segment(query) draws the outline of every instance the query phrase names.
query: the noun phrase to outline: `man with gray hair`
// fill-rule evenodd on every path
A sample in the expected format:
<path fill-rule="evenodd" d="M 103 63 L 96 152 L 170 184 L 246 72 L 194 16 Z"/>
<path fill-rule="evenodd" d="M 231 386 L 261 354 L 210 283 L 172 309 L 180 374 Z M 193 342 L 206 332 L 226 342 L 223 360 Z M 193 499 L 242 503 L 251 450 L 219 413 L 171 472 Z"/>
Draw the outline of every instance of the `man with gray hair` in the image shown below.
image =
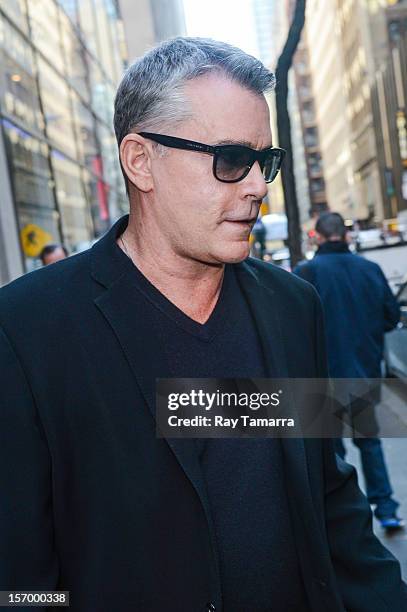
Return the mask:
<path fill-rule="evenodd" d="M 331 611 L 383 612 L 407 607 L 406 585 L 401 581 L 399 564 L 372 534 L 370 507 L 358 488 L 354 469 L 336 457 L 329 439 L 179 439 L 155 436 L 155 382 L 157 378 L 325 377 L 326 371 L 320 302 L 311 286 L 279 269 L 249 257 L 249 236 L 268 186 L 279 170 L 285 152 L 273 146 L 268 108 L 264 94 L 274 86 L 274 77 L 258 60 L 229 45 L 205 39 L 177 38 L 155 47 L 126 71 L 115 100 L 115 127 L 131 211 L 91 249 L 12 283 L 0 292 L 0 353 L 2 380 L 0 475 L 4 495 L 0 513 L 0 589 L 69 590 L 72 612 L 202 612 Z"/>

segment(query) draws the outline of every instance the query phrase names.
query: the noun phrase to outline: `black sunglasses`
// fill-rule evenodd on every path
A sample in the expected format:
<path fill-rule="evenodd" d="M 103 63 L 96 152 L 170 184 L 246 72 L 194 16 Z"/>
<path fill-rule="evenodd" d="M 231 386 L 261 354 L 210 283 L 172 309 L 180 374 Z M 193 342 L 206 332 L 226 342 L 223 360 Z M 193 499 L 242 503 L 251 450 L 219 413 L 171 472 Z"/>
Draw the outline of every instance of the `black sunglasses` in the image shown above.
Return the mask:
<path fill-rule="evenodd" d="M 160 134 L 145 132 L 140 132 L 139 135 L 168 147 L 207 153 L 213 155 L 213 173 L 216 179 L 222 182 L 229 183 L 234 183 L 243 180 L 248 174 L 256 161 L 259 163 L 262 172 L 266 183 L 271 183 L 277 175 L 285 155 L 285 150 L 280 148 L 272 147 L 259 151 L 243 145 L 237 144 L 232 144 L 212 146 L 189 140 Z"/>

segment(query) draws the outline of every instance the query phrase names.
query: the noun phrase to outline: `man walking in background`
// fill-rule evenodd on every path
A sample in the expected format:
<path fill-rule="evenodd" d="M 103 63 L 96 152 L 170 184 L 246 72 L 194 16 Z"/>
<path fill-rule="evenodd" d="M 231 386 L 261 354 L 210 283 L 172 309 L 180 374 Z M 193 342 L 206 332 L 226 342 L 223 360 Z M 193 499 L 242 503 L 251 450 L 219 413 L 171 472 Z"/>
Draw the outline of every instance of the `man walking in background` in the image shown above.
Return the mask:
<path fill-rule="evenodd" d="M 377 264 L 351 253 L 346 240 L 346 227 L 340 213 L 327 212 L 320 216 L 315 227 L 320 245 L 312 261 L 297 266 L 294 272 L 314 285 L 322 300 L 325 316 L 329 373 L 332 378 L 380 378 L 384 333 L 394 328 L 399 320 L 399 307 L 381 270 Z M 369 502 L 376 507 L 374 512 L 382 527 L 389 530 L 401 528 L 405 523 L 395 514 L 399 505 L 392 497 L 392 490 L 386 466 L 380 439 L 376 437 L 353 437 L 353 441 L 360 451 Z M 357 418 L 357 412 L 367 418 L 368 434 L 376 436 L 378 432 L 373 403 L 368 404 L 365 398 L 351 404 L 352 417 Z M 341 437 L 336 440 L 336 452 L 344 459 L 346 453 Z"/>

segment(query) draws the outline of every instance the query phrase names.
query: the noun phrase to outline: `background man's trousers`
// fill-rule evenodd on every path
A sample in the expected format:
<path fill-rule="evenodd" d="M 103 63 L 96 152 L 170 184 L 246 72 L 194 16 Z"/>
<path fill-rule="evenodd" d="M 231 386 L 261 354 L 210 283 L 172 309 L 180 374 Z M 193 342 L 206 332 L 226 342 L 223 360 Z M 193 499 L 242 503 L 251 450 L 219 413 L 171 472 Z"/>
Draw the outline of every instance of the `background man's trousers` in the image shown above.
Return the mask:
<path fill-rule="evenodd" d="M 359 398 L 351 404 L 347 411 L 349 415 L 353 431 L 353 443 L 360 449 L 362 466 L 366 487 L 366 493 L 369 503 L 376 506 L 374 512 L 375 516 L 379 519 L 394 516 L 399 505 L 392 497 L 393 492 L 386 465 L 380 438 L 371 436 L 378 436 L 379 428 L 375 413 L 375 402 L 371 396 L 367 398 Z M 345 458 L 346 450 L 342 440 L 339 436 L 335 441 L 336 451 L 340 457 Z"/>

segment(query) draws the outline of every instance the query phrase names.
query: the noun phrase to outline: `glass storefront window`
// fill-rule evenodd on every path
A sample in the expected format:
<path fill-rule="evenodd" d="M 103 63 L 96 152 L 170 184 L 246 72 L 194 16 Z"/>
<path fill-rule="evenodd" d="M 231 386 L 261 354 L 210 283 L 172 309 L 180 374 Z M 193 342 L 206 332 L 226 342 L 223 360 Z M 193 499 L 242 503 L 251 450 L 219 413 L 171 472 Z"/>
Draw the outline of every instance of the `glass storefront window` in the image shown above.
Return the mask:
<path fill-rule="evenodd" d="M 119 190 L 119 186 L 123 181 L 118 156 L 118 152 L 117 143 L 114 134 L 103 125 L 98 122 L 98 135 L 101 148 L 103 163 L 103 174 L 105 179 L 114 190 Z"/>
<path fill-rule="evenodd" d="M 101 236 L 108 228 L 110 224 L 110 218 L 108 208 L 108 195 L 109 191 L 108 187 L 103 181 L 100 176 L 98 177 L 86 170 L 83 170 L 83 177 L 85 188 L 86 197 L 90 208 L 93 221 L 94 231 L 96 237 Z"/>
<path fill-rule="evenodd" d="M 51 157 L 54 177 L 56 185 L 56 190 L 59 212 L 60 210 L 64 242 L 71 251 L 82 250 L 86 243 L 91 241 L 93 234 L 93 230 L 92 223 L 87 204 L 81 178 L 81 171 L 79 166 L 69 160 L 62 154 L 56 150 L 52 150 Z"/>
<path fill-rule="evenodd" d="M 124 186 L 122 190 L 118 193 L 118 206 L 121 213 L 121 215 L 127 214 L 129 211 L 129 203 L 125 190 Z"/>
<path fill-rule="evenodd" d="M 72 122 L 72 112 L 70 102 L 70 94 L 68 86 L 62 78 L 44 61 L 38 57 L 39 79 L 47 133 L 50 140 L 64 153 L 74 158 L 76 157 L 76 145 Z"/>
<path fill-rule="evenodd" d="M 78 17 L 78 11 L 77 0 L 57 0 L 60 6 L 64 9 L 66 13 L 69 17 L 74 23 L 77 23 Z"/>
<path fill-rule="evenodd" d="M 110 83 L 106 83 L 106 110 L 105 112 L 106 118 L 105 122 L 110 126 L 111 126 L 113 131 L 114 113 L 114 101 L 116 92 L 114 87 Z"/>
<path fill-rule="evenodd" d="M 0 7 L 20 29 L 26 33 L 28 32 L 28 23 L 26 11 L 26 7 L 25 0 L 0 0 Z"/>
<path fill-rule="evenodd" d="M 27 271 L 33 269 L 36 264 L 36 259 L 42 247 L 48 242 L 61 242 L 58 221 L 59 216 L 56 210 L 53 188 L 53 183 L 49 165 L 47 144 L 35 138 L 6 119 L 2 119 L 2 123 L 8 155 L 10 162 L 11 177 L 19 225 L 21 242 Z"/>
<path fill-rule="evenodd" d="M 111 43 L 111 55 L 110 62 L 112 67 L 111 72 L 111 78 L 114 83 L 118 83 L 120 80 L 123 73 L 123 60 L 122 55 L 124 40 L 124 34 L 123 25 L 119 17 L 116 4 L 113 0 L 105 0 L 107 19 L 108 17 L 108 26 L 110 30 Z"/>
<path fill-rule="evenodd" d="M 105 232 L 112 221 L 128 209 L 113 127 L 115 85 L 122 73 L 123 32 L 118 31 L 120 23 L 116 0 L 0 0 L 0 126 L 5 135 L 14 198 L 27 271 L 38 265 L 39 242 L 63 242 L 70 251 L 80 250 L 89 241 Z"/>
<path fill-rule="evenodd" d="M 94 59 L 89 54 L 87 57 L 89 69 L 91 92 L 91 102 L 94 112 L 107 123 L 110 125 L 110 121 L 112 116 L 114 101 L 113 89 L 108 83 L 100 68 Z"/>
<path fill-rule="evenodd" d="M 48 147 L 46 143 L 35 138 L 27 132 L 21 129 L 8 120 L 3 119 L 2 122 L 10 149 L 11 159 L 16 170 L 24 172 L 27 175 L 34 175 L 43 178 L 46 182 L 51 181 L 51 177 L 48 159 Z M 33 202 L 40 201 L 46 206 L 54 208 L 54 202 L 51 190 L 45 190 L 40 197 L 36 197 L 35 190 L 26 189 L 27 180 L 22 183 L 18 188 L 26 191 L 25 201 L 32 196 Z"/>
<path fill-rule="evenodd" d="M 64 71 L 64 65 L 59 34 L 59 27 L 58 23 L 59 19 L 60 9 L 53 0 L 29 0 L 28 5 L 31 30 L 31 38 L 34 44 L 57 69 L 62 72 Z"/>
<path fill-rule="evenodd" d="M 113 82 L 116 82 L 117 77 L 115 69 L 112 51 L 112 44 L 111 21 L 114 17 L 114 14 L 109 15 L 108 10 L 108 2 L 105 0 L 95 0 L 95 11 L 97 26 L 100 38 L 100 40 L 104 42 L 100 49 L 100 54 L 98 57 L 106 73 Z"/>
<path fill-rule="evenodd" d="M 99 151 L 95 131 L 95 118 L 91 112 L 81 101 L 75 92 L 72 92 L 72 98 L 74 122 L 78 153 L 80 162 L 84 164 L 89 169 L 94 171 L 94 161 L 99 155 Z"/>
<path fill-rule="evenodd" d="M 112 223 L 120 217 L 122 213 L 120 209 L 119 208 L 119 203 L 118 194 L 113 189 L 109 189 L 109 210 Z"/>
<path fill-rule="evenodd" d="M 3 113 L 15 118 L 28 127 L 42 132 L 44 125 L 40 107 L 36 80 L 34 76 L 34 63 L 32 49 L 16 29 L 6 21 L 0 19 L 0 107 Z"/>
<path fill-rule="evenodd" d="M 85 48 L 78 37 L 72 24 L 69 18 L 61 12 L 61 34 L 64 53 L 67 78 L 72 85 L 80 94 L 85 101 L 90 102 L 90 94 L 88 86 L 87 68 L 85 54 Z"/>
<path fill-rule="evenodd" d="M 129 212 L 129 206 L 127 198 L 123 198 L 121 194 L 111 188 L 109 191 L 109 209 L 111 217 L 112 222 L 114 221 L 123 215 Z"/>
<path fill-rule="evenodd" d="M 95 16 L 95 8 L 92 0 L 79 0 L 78 7 L 79 25 L 82 32 L 83 40 L 91 52 L 98 58 L 100 54 L 99 48 L 100 48 Z"/>

